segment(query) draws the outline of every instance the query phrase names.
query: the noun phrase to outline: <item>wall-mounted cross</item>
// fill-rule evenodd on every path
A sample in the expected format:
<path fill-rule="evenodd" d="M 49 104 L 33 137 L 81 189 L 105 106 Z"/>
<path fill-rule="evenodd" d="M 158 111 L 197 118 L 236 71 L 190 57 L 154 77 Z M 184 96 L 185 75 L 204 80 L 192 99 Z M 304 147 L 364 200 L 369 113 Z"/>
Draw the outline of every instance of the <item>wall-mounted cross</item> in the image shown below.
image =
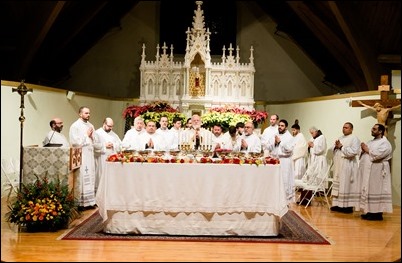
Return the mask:
<path fill-rule="evenodd" d="M 382 75 L 381 78 L 380 85 L 377 87 L 380 92 L 380 100 L 356 100 L 351 102 L 351 107 L 365 107 L 373 110 L 377 112 L 377 122 L 386 126 L 389 115 L 389 113 L 396 109 L 401 107 L 401 99 L 395 99 L 389 98 L 389 94 L 394 94 L 396 93 L 391 93 L 390 89 L 390 85 L 388 85 L 388 75 Z"/>

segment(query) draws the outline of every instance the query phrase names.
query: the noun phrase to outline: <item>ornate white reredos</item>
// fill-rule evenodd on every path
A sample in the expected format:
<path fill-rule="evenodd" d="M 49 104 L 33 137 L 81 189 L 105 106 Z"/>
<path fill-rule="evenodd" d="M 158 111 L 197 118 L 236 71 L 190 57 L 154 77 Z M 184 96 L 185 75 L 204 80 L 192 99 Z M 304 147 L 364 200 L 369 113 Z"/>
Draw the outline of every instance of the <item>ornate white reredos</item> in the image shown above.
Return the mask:
<path fill-rule="evenodd" d="M 142 47 L 140 70 L 141 74 L 140 86 L 140 101 L 141 105 L 159 101 L 166 101 L 174 107 L 179 107 L 182 112 L 189 116 L 194 113 L 202 114 L 212 107 L 219 107 L 229 105 L 251 110 L 254 109 L 254 75 L 255 71 L 253 53 L 253 49 L 251 45 L 249 63 L 240 63 L 239 46 L 236 47 L 236 56 L 234 56 L 234 49 L 231 43 L 227 51 L 224 45 L 221 61 L 212 62 L 210 52 L 210 31 L 205 26 L 203 12 L 201 8 L 203 1 L 196 1 L 197 8 L 194 12 L 192 27 L 186 30 L 187 35 L 184 62 L 174 61 L 173 44 L 170 48 L 170 55 L 164 42 L 161 55 L 159 43 L 156 48 L 156 61 L 145 61 L 145 43 Z"/>

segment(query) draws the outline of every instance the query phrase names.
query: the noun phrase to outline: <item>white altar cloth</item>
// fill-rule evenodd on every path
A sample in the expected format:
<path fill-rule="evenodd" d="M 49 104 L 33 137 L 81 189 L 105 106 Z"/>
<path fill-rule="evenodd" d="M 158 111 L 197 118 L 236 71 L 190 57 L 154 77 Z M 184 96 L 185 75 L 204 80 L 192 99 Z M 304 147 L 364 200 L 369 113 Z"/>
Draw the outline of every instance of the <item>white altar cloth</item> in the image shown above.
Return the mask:
<path fill-rule="evenodd" d="M 288 210 L 285 193 L 279 170 L 280 165 L 258 165 L 207 164 L 136 163 L 127 163 L 107 162 L 105 175 L 101 178 L 96 198 L 100 214 L 104 220 L 104 232 L 118 234 L 160 234 L 183 235 L 248 235 L 273 236 L 278 235 L 280 226 L 280 219 Z"/>

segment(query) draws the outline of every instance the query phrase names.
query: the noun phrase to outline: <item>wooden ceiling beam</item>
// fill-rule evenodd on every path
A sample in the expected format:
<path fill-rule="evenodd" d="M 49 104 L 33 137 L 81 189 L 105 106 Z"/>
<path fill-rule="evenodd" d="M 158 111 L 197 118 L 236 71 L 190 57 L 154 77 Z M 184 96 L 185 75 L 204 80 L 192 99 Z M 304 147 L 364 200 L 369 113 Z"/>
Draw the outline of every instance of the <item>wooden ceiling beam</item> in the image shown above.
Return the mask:
<path fill-rule="evenodd" d="M 312 31 L 317 37 L 328 49 L 332 54 L 345 69 L 345 70 L 353 82 L 357 90 L 358 91 L 367 90 L 367 84 L 365 79 L 362 73 L 359 63 L 354 55 L 353 51 L 344 42 L 330 27 L 326 25 L 324 21 L 319 18 L 303 1 L 287 1 L 287 3 L 294 11 L 299 17 Z"/>
<path fill-rule="evenodd" d="M 357 59 L 366 81 L 368 90 L 375 90 L 377 89 L 380 73 L 380 69 L 376 55 L 375 49 L 370 45 L 371 41 L 363 34 L 365 30 L 358 26 L 359 22 L 356 19 L 356 13 L 354 13 L 352 6 L 344 2 L 344 8 L 342 8 L 342 5 L 338 4 L 334 1 L 328 1 L 328 4 L 331 10 L 338 22 L 351 47 L 354 54 Z"/>
<path fill-rule="evenodd" d="M 401 64 L 401 55 L 384 54 L 380 54 L 377 59 L 379 63 L 388 64 Z"/>

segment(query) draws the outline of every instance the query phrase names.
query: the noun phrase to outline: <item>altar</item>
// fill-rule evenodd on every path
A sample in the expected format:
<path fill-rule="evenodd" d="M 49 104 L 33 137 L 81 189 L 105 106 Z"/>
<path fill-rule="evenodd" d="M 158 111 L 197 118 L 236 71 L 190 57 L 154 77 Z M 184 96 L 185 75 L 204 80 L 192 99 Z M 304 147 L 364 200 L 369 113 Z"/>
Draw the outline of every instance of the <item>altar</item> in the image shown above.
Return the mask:
<path fill-rule="evenodd" d="M 250 165 L 186 163 L 129 163 L 107 162 L 105 174 L 101 179 L 96 197 L 96 202 L 104 222 L 103 232 L 114 234 L 157 234 L 180 235 L 231 235 L 254 236 L 275 236 L 279 233 L 281 218 L 288 210 L 282 179 L 280 175 L 280 165 Z"/>

